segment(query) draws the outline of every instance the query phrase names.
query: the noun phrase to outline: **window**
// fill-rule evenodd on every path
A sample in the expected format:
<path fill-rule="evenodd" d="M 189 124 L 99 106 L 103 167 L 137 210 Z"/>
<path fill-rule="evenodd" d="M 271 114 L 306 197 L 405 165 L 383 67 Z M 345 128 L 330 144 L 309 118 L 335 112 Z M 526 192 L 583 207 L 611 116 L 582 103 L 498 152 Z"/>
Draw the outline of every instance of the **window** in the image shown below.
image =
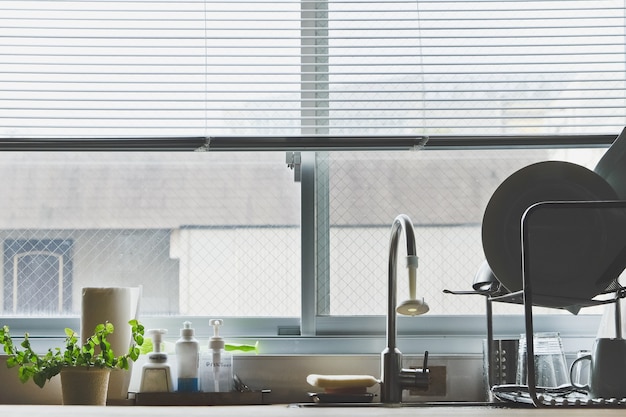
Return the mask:
<path fill-rule="evenodd" d="M 143 286 L 141 312 L 148 315 L 295 316 L 299 315 L 299 190 L 284 162 L 284 154 L 132 153 L 88 152 L 28 153 L 0 152 L 1 188 L 11 190 L 12 200 L 1 208 L 0 233 L 4 238 L 5 314 L 79 314 L 81 304 L 81 288 L 93 286 Z M 63 308 L 58 308 L 60 294 L 64 295 Z M 16 305 L 13 300 L 25 302 L 27 306 Z M 29 307 L 36 301 L 37 308 Z"/>
<path fill-rule="evenodd" d="M 76 315 L 83 285 L 143 285 L 142 314 L 157 316 L 206 316 L 267 317 L 267 334 L 324 333 L 327 319 L 340 323 L 332 331 L 350 333 L 342 319 L 383 314 L 389 222 L 402 211 L 416 224 L 420 260 L 419 285 L 436 316 L 483 315 L 483 299 L 442 294 L 442 289 L 467 289 L 483 257 L 480 239 L 481 215 L 492 191 L 512 172 L 535 161 L 560 158 L 592 168 L 626 123 L 625 7 L 618 1 L 495 1 L 213 0 L 49 1 L 29 0 L 0 3 L 0 167 L 0 195 L 12 197 L 0 206 L 0 226 L 5 252 L 3 312 L 19 315 L 21 275 L 11 275 L 15 267 L 22 271 L 13 242 L 71 242 L 67 255 L 46 254 L 34 243 L 29 255 L 37 268 L 50 264 L 55 287 L 38 284 L 48 273 L 36 275 L 37 286 L 49 294 L 27 314 Z M 285 151 L 302 152 L 300 161 L 285 161 Z M 392 151 L 397 142 L 421 151 Z"/>
<path fill-rule="evenodd" d="M 320 263 L 328 268 L 319 274 L 320 281 L 325 282 L 324 291 L 318 290 L 318 309 L 322 314 L 347 316 L 369 314 L 385 315 L 386 309 L 387 268 L 389 237 L 391 222 L 398 213 L 406 213 L 414 223 L 419 264 L 417 272 L 418 296 L 424 296 L 433 315 L 485 314 L 484 298 L 479 296 L 456 296 L 444 293 L 444 289 L 470 291 L 474 276 L 485 259 L 481 237 L 481 224 L 486 205 L 495 189 L 512 173 L 528 165 L 545 160 L 567 160 L 593 169 L 605 149 L 545 149 L 528 150 L 449 150 L 400 153 L 361 152 L 348 155 L 335 153 L 319 158 L 320 175 L 328 177 L 328 227 L 320 238 L 329 248 Z M 398 301 L 409 299 L 406 270 L 401 258 L 398 264 Z M 495 304 L 496 313 L 521 314 L 519 306 Z M 542 309 L 543 313 L 556 314 L 557 310 Z"/>
<path fill-rule="evenodd" d="M 64 313 L 70 309 L 72 298 L 72 240 L 43 240 L 5 239 L 4 244 L 4 307 L 5 313 L 20 314 L 34 314 L 46 312 Z"/>

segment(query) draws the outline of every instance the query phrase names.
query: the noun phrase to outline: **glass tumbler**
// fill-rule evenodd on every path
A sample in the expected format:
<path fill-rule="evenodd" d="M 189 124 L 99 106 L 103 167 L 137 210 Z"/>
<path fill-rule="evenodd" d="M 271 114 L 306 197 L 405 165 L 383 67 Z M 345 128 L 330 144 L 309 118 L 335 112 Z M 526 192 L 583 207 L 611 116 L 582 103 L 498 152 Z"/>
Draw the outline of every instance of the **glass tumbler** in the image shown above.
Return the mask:
<path fill-rule="evenodd" d="M 533 337 L 534 359 L 535 381 L 535 386 L 545 388 L 554 388 L 569 383 L 569 372 L 560 336 L 558 332 L 544 332 L 540 333 L 535 333 Z M 516 384 L 521 385 L 528 385 L 528 361 L 526 341 L 526 336 L 522 333 L 519 343 L 518 363 L 516 377 Z"/>

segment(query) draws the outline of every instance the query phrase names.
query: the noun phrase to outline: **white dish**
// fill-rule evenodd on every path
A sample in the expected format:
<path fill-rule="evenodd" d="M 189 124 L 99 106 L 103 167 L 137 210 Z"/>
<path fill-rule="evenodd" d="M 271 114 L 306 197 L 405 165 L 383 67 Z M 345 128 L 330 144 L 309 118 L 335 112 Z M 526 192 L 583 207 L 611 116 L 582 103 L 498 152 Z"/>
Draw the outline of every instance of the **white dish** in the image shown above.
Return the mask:
<path fill-rule="evenodd" d="M 503 181 L 493 194 L 485 210 L 482 226 L 482 239 L 484 252 L 488 263 L 497 279 L 511 292 L 519 291 L 523 288 L 521 250 L 521 219 L 524 212 L 533 204 L 544 201 L 575 201 L 616 200 L 616 194 L 612 187 L 598 174 L 584 167 L 571 163 L 559 161 L 546 161 L 530 165 L 519 170 Z M 558 266 L 559 277 L 542 277 L 539 283 L 533 282 L 533 294 L 569 296 L 568 290 L 575 288 L 575 297 L 588 299 L 592 298 L 603 290 L 593 277 L 588 275 L 588 268 L 583 267 L 603 251 L 602 236 L 605 232 L 604 225 L 598 228 L 580 227 L 576 236 L 581 235 L 579 241 L 595 243 L 584 246 L 585 253 L 580 253 L 579 248 L 570 254 L 570 262 Z M 551 279 L 562 281 L 564 276 L 568 285 L 561 286 L 562 293 L 554 294 L 554 282 L 547 282 Z M 554 239 L 550 239 L 549 247 L 533 248 L 547 253 L 560 249 L 554 247 Z M 553 265 L 546 265 L 545 270 L 554 270 Z"/>

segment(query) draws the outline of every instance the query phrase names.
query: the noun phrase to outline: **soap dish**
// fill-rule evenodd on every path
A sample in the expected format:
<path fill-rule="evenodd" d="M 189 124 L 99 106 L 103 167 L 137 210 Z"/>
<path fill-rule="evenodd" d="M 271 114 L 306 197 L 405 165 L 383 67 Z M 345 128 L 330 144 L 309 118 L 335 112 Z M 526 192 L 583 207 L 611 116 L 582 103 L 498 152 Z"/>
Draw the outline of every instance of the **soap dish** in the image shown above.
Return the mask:
<path fill-rule="evenodd" d="M 319 393 L 309 393 L 310 398 L 316 403 L 368 403 L 372 401 L 375 395 L 374 393 L 360 393 L 356 394 L 344 393 L 328 393 L 323 392 Z"/>

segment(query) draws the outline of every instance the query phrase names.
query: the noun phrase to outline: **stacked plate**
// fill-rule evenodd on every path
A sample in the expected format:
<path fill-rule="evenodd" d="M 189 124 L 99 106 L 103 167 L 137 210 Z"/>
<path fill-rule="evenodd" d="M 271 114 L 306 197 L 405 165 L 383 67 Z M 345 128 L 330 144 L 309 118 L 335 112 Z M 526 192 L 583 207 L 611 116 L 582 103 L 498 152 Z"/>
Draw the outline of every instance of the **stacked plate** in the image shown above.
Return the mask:
<path fill-rule="evenodd" d="M 616 192 L 619 199 L 626 200 L 626 127 L 624 129 L 611 146 L 605 153 L 595 168 L 594 171 L 608 182 Z"/>
<path fill-rule="evenodd" d="M 482 239 L 485 256 L 492 272 L 510 293 L 523 289 L 522 266 L 522 246 L 521 239 L 522 217 L 528 208 L 536 203 L 548 201 L 600 201 L 617 199 L 616 191 L 600 174 L 573 163 L 558 161 L 545 161 L 522 168 L 507 178 L 495 191 L 486 207 L 482 225 Z M 569 303 L 563 299 L 589 300 L 603 291 L 616 277 L 604 277 L 606 254 L 608 247 L 615 244 L 615 219 L 605 215 L 599 210 L 594 210 L 590 219 L 589 212 L 569 211 L 564 210 L 537 226 L 542 238 L 532 240 L 533 265 L 533 293 L 543 296 L 541 305 L 549 307 L 563 307 Z"/>

